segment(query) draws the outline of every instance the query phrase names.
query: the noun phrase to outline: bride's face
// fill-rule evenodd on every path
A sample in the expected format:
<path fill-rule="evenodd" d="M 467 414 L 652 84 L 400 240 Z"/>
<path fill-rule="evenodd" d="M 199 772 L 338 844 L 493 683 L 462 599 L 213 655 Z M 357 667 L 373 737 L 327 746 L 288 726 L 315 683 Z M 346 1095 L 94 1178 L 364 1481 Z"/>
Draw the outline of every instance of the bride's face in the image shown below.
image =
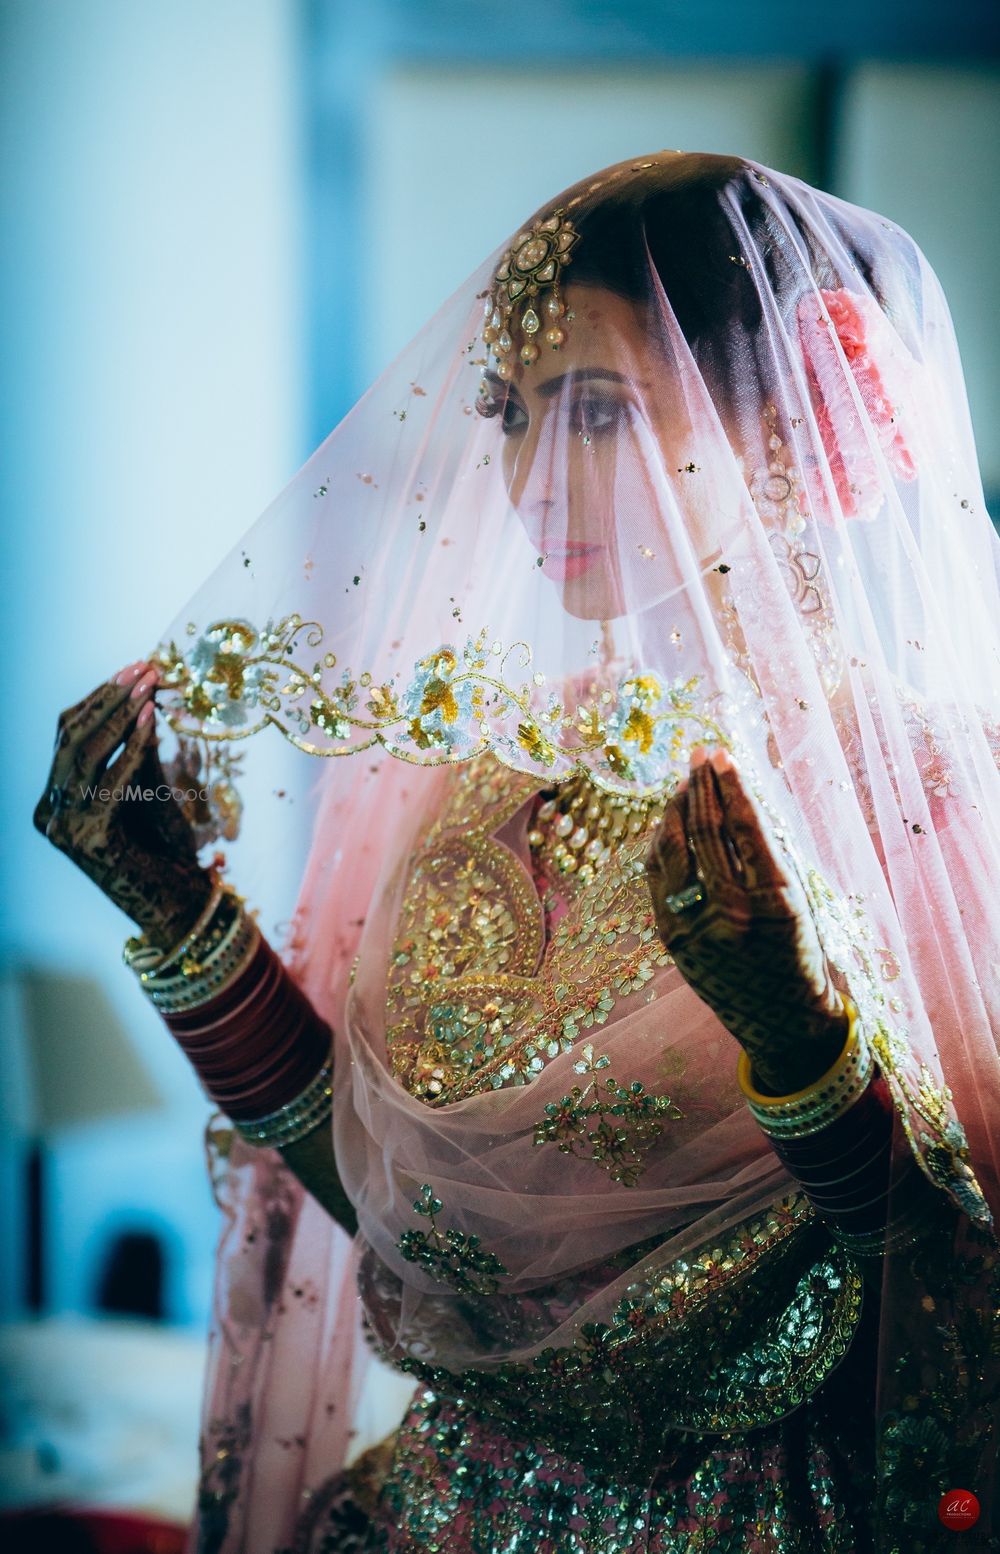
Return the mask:
<path fill-rule="evenodd" d="M 541 560 L 541 573 L 559 587 L 565 610 L 582 619 L 613 619 L 635 604 L 642 585 L 642 553 L 642 516 L 648 513 L 652 529 L 664 500 L 654 485 L 684 457 L 679 430 L 686 424 L 665 361 L 652 350 L 639 308 L 615 294 L 590 286 L 567 288 L 566 300 L 574 316 L 565 326 L 566 341 L 556 350 L 540 339 L 540 357 L 528 367 L 519 363 L 507 383 L 489 367 L 484 371 L 481 410 L 498 418 L 503 439 L 502 468 L 510 500 Z M 658 582 L 672 588 L 682 581 L 675 558 L 664 555 L 662 526 L 656 544 Z"/>

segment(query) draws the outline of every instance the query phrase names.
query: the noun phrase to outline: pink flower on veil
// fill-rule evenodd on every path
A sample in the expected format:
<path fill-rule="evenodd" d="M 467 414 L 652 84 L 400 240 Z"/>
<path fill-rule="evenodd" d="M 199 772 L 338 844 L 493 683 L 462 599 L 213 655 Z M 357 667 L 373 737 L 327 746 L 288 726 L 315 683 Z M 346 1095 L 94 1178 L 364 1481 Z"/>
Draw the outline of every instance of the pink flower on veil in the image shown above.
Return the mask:
<path fill-rule="evenodd" d="M 867 355 L 865 326 L 862 320 L 859 305 L 861 298 L 842 288 L 838 290 L 822 289 L 820 293 L 826 305 L 844 352 L 853 367 L 856 362 L 862 367 L 868 367 L 870 363 Z"/>
<path fill-rule="evenodd" d="M 871 295 L 840 289 L 820 289 L 825 316 L 812 295 L 803 298 L 798 307 L 798 324 L 815 418 L 844 517 L 874 518 L 883 502 L 882 480 L 872 455 L 868 437 L 845 375 L 837 344 L 847 361 L 870 424 L 891 471 L 901 480 L 914 480 L 917 471 L 901 425 L 896 403 L 887 390 L 880 363 L 896 367 L 894 382 L 899 382 L 901 347 L 884 314 Z"/>

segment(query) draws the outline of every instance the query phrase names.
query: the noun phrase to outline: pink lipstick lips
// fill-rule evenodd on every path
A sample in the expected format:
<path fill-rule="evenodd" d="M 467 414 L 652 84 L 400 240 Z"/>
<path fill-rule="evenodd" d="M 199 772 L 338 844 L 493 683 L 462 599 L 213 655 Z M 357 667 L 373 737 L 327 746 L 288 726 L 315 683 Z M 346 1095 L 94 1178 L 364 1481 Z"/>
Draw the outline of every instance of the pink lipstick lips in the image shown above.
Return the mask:
<path fill-rule="evenodd" d="M 590 569 L 598 557 L 604 554 L 605 549 L 604 545 L 575 542 L 568 542 L 545 549 L 542 570 L 547 577 L 554 581 L 564 582 L 573 580 L 581 576 Z"/>

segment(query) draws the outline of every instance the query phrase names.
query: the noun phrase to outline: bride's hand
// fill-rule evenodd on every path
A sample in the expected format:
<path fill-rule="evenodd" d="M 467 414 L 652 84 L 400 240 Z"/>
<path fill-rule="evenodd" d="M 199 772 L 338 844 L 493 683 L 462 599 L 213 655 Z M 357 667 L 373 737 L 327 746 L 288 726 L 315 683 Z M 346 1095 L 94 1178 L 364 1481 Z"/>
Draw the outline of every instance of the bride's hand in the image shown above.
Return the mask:
<path fill-rule="evenodd" d="M 169 948 L 195 923 L 211 892 L 210 874 L 198 861 L 194 833 L 169 790 L 159 757 L 153 699 L 159 671 L 142 660 L 124 669 L 59 716 L 52 764 L 43 795 L 34 810 L 34 825 L 140 927 L 153 942 Z"/>
<path fill-rule="evenodd" d="M 690 775 L 667 805 L 646 862 L 659 935 L 684 977 L 749 1053 L 755 1085 L 768 1094 L 787 1094 L 814 1083 L 839 1056 L 849 1024 L 831 976 L 814 919 L 799 880 L 782 862 L 763 811 L 725 750 L 717 750 L 710 759 L 700 747 L 693 752 Z M 703 898 L 686 908 L 669 897 L 692 890 Z"/>

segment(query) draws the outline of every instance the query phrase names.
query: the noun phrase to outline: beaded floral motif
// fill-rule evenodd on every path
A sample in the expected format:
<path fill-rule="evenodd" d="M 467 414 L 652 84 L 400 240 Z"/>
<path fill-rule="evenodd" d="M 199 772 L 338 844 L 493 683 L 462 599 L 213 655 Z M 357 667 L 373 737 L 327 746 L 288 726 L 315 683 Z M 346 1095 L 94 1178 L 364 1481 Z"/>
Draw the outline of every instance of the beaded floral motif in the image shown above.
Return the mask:
<path fill-rule="evenodd" d="M 514 1026 L 529 1019 L 536 1004 L 533 980 L 544 943 L 541 907 L 532 885 L 515 857 L 491 838 L 477 833 L 443 833 L 436 825 L 411 870 L 394 946 L 389 978 L 387 1042 L 393 1071 L 423 1100 L 449 1098 L 458 1079 L 490 1063 L 510 1048 Z M 537 1050 L 522 1053 L 523 1073 L 536 1072 L 541 1061 Z"/>
<path fill-rule="evenodd" d="M 571 1343 L 542 1349 L 530 1360 L 455 1372 L 389 1348 L 373 1332 L 370 1339 L 381 1356 L 445 1396 L 461 1396 L 514 1433 L 558 1446 L 582 1462 L 645 1471 L 663 1460 L 664 1444 L 673 1424 L 706 1431 L 746 1430 L 781 1417 L 816 1390 L 845 1353 L 860 1319 L 863 1279 L 845 1249 L 833 1246 L 804 1194 L 796 1192 L 683 1257 L 639 1275 L 625 1291 L 608 1322 L 583 1322 Z"/>
<path fill-rule="evenodd" d="M 490 750 L 511 769 L 562 779 L 579 766 L 609 791 L 660 790 L 669 767 L 698 739 L 727 740 L 695 678 L 673 680 L 636 669 L 611 682 L 596 672 L 578 683 L 550 688 L 526 644 L 492 641 L 485 630 L 462 646 L 442 643 L 417 661 L 405 683 L 379 682 L 373 674 L 340 667 L 335 653 L 322 651 L 323 627 L 295 613 L 259 628 L 245 619 L 218 620 L 200 632 L 193 621 L 187 628 L 194 640 L 185 652 L 172 640 L 150 655 L 161 671 L 161 706 L 172 728 L 189 746 L 197 745 L 202 780 L 221 794 L 213 835 L 224 825 L 230 840 L 237 834 L 241 806 L 233 784 L 234 764 L 222 747 L 273 726 L 298 749 L 315 756 L 341 757 L 382 746 L 393 756 L 419 764 L 461 763 Z"/>
<path fill-rule="evenodd" d="M 413 1206 L 415 1212 L 430 1221 L 429 1231 L 406 1230 L 399 1238 L 398 1249 L 406 1260 L 419 1264 L 433 1277 L 459 1291 L 487 1295 L 495 1293 L 499 1287 L 499 1278 L 508 1272 L 498 1258 L 481 1248 L 479 1237 L 451 1229 L 442 1232 L 437 1226 L 436 1217 L 443 1207 L 442 1201 L 435 1196 L 430 1184 L 423 1184 Z"/>
<path fill-rule="evenodd" d="M 899 973 L 892 951 L 871 946 L 872 933 L 861 894 L 843 898 L 836 895 L 818 869 L 805 864 L 790 839 L 789 832 L 774 813 L 775 835 L 802 881 L 830 963 L 847 981 L 873 1052 L 889 1088 L 902 1127 L 921 1169 L 936 1186 L 944 1189 L 975 1224 L 992 1226 L 992 1215 L 981 1188 L 969 1164 L 969 1145 L 963 1126 L 955 1115 L 950 1086 L 937 1080 L 924 1061 L 915 1061 L 900 1000 L 885 990 Z"/>
<path fill-rule="evenodd" d="M 798 611 L 826 693 L 832 697 L 843 680 L 845 660 L 821 556 L 806 530 L 812 518 L 808 495 L 795 461 L 794 447 L 778 434 L 777 407 L 769 402 L 764 411 L 764 430 L 767 436 L 767 464 L 753 475 L 749 486 L 759 518 L 768 532 L 768 542 L 784 586 Z M 741 623 L 755 615 L 763 619 L 775 608 L 758 568 L 743 569 L 738 591 L 734 585 L 722 597 L 723 622 L 732 657 L 753 680 L 753 665 Z"/>
<path fill-rule="evenodd" d="M 991 1230 L 958 1221 L 954 1211 L 907 1256 L 907 1279 L 924 1293 L 919 1303 L 901 1315 L 907 1329 L 891 1380 L 891 1404 L 877 1419 L 881 1472 L 878 1501 L 879 1522 L 886 1535 L 886 1554 L 936 1554 L 953 1541 L 943 1534 L 937 1514 L 938 1495 L 959 1485 L 989 1486 L 997 1456 L 995 1367 L 1000 1348 L 1000 1243 Z"/>
<path fill-rule="evenodd" d="M 894 689 L 909 746 L 929 802 L 953 797 L 953 773 L 943 746 L 943 737 L 924 702 L 907 686 L 896 682 Z M 879 823 L 868 768 L 868 759 L 856 711 L 851 701 L 835 704 L 834 712 L 837 730 L 862 812 L 870 830 L 877 831 Z M 891 752 L 877 693 L 873 689 L 869 694 L 869 703 L 881 754 L 885 756 L 890 771 Z"/>
<path fill-rule="evenodd" d="M 561 1152 L 592 1160 L 607 1172 L 611 1180 L 634 1187 L 645 1169 L 642 1155 L 662 1132 L 662 1118 L 681 1118 L 684 1114 L 667 1096 L 647 1094 L 643 1085 L 636 1081 L 626 1087 L 609 1075 L 602 1081 L 596 1076 L 612 1062 L 606 1054 L 596 1058 L 592 1044 L 583 1045 L 581 1059 L 574 1064 L 575 1073 L 591 1076 L 586 1086 L 575 1085 L 560 1101 L 546 1104 L 544 1119 L 535 1126 L 534 1145 L 555 1142 Z"/>
<path fill-rule="evenodd" d="M 858 1457 L 858 1410 L 832 1438 L 823 1414 L 811 1412 L 789 1429 L 779 1426 L 735 1444 L 692 1438 L 677 1473 L 640 1485 L 609 1467 L 584 1473 L 572 1458 L 526 1439 L 502 1437 L 468 1405 L 423 1392 L 413 1402 L 399 1432 L 393 1466 L 378 1511 L 372 1554 L 434 1554 L 446 1548 L 450 1554 L 681 1554 L 862 1554 L 870 1479 Z M 309 1550 L 309 1554 L 343 1554 L 335 1537 Z"/>

